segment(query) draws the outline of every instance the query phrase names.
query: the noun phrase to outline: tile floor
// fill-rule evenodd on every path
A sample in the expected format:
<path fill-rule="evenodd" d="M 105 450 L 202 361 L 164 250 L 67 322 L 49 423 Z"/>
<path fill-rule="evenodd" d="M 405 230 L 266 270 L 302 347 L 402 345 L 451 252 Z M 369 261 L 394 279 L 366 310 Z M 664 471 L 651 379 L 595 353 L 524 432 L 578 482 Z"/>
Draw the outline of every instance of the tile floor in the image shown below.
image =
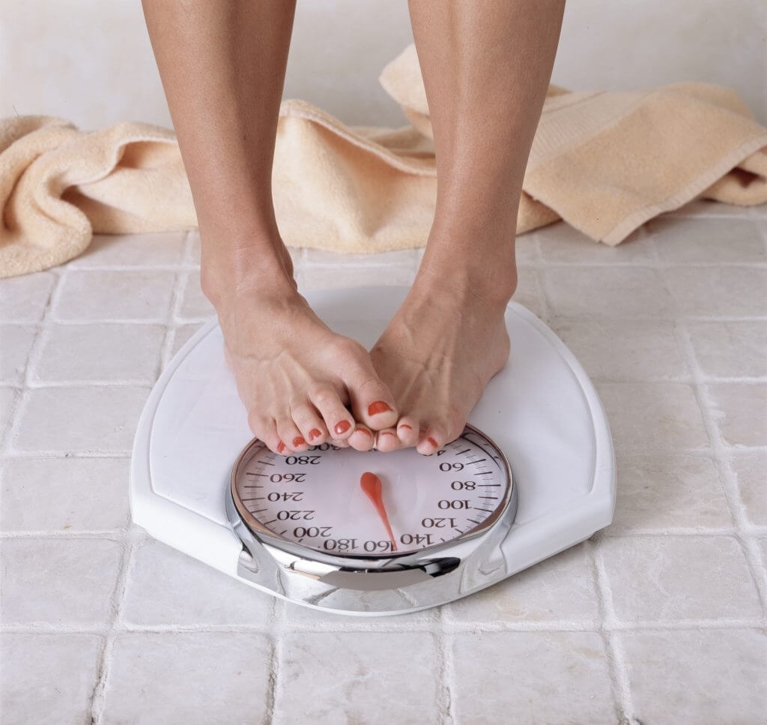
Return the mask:
<path fill-rule="evenodd" d="M 277 602 L 144 535 L 129 523 L 127 468 L 137 418 L 154 380 L 173 354 L 213 311 L 198 288 L 198 235 L 99 237 L 85 255 L 61 268 L 0 282 L 0 426 L 2 583 L 3 723 L 254 723 L 477 724 L 481 723 L 752 724 L 767 722 L 767 212 L 699 201 L 652 221 L 616 249 L 594 244 L 561 223 L 519 238 L 520 287 L 515 299 L 546 321 L 574 351 L 596 383 L 613 429 L 618 469 L 618 498 L 614 524 L 588 541 L 473 597 L 425 613 L 373 620 L 347 619 Z M 421 255 L 417 251 L 349 257 L 296 249 L 295 255 L 301 288 L 410 282 Z"/>

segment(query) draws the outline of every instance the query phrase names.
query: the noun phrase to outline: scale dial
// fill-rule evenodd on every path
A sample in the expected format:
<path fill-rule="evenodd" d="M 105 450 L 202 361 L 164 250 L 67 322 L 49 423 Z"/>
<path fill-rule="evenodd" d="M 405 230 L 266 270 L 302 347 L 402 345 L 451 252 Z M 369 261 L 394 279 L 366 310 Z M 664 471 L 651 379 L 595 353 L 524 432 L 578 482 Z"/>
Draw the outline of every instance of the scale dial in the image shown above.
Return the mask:
<path fill-rule="evenodd" d="M 508 507 L 512 491 L 512 476 L 506 457 L 488 437 L 469 425 L 459 438 L 427 457 L 410 448 L 384 453 L 374 450 L 366 452 L 324 444 L 287 457 L 276 455 L 256 438 L 241 453 L 232 471 L 231 496 L 241 519 L 256 536 L 275 545 L 288 544 L 326 555 L 345 557 L 387 559 L 438 547 L 480 535 L 491 527 Z"/>

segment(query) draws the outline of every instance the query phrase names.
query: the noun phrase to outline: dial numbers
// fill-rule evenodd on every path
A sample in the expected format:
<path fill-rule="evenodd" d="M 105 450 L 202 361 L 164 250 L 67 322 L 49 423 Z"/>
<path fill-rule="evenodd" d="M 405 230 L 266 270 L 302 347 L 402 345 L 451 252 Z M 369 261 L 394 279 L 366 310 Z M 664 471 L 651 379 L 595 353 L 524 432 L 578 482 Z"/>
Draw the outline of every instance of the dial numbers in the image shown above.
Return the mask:
<path fill-rule="evenodd" d="M 467 427 L 462 436 L 431 456 L 423 456 L 410 449 L 388 453 L 373 451 L 363 453 L 323 444 L 298 455 L 283 457 L 272 453 L 259 441 L 254 441 L 236 467 L 234 492 L 239 505 L 275 537 L 325 553 L 338 555 L 383 557 L 407 553 L 442 544 L 484 528 L 488 520 L 496 518 L 507 501 L 511 483 L 504 457 L 482 434 Z"/>

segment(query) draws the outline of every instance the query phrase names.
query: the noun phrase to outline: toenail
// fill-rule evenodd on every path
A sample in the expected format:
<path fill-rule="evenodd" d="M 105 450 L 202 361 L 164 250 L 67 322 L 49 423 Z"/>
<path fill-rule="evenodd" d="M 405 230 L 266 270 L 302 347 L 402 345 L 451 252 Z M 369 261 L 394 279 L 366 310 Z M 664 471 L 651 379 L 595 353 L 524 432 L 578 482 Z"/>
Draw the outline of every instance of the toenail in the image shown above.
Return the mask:
<path fill-rule="evenodd" d="M 306 443 L 305 439 L 302 437 L 297 437 L 293 439 L 293 448 L 305 445 Z"/>
<path fill-rule="evenodd" d="M 282 442 L 280 442 L 277 448 L 277 449 L 279 453 L 283 453 L 286 449 L 286 447 L 284 443 Z"/>
<path fill-rule="evenodd" d="M 438 448 L 439 447 L 438 443 L 432 438 L 430 437 L 426 439 L 428 440 L 426 441 L 436 448 Z"/>
<path fill-rule="evenodd" d="M 334 430 L 337 434 L 341 435 L 348 431 L 351 425 L 348 421 L 342 421 L 336 425 Z"/>
<path fill-rule="evenodd" d="M 373 435 L 371 431 L 366 428 L 360 427 L 355 428 L 355 432 L 359 431 L 360 432 L 366 433 L 368 435 L 372 437 Z"/>
<path fill-rule="evenodd" d="M 412 430 L 412 426 L 411 426 L 407 424 L 402 424 L 398 427 L 405 429 L 404 428 L 411 430 Z"/>
<path fill-rule="evenodd" d="M 380 430 L 379 435 L 386 435 L 395 436 L 396 438 L 396 434 L 394 432 L 387 430 L 383 431 L 381 431 Z"/>
<path fill-rule="evenodd" d="M 369 405 L 368 412 L 370 416 L 377 414 L 388 412 L 392 410 L 388 404 L 383 401 L 375 401 Z"/>
<path fill-rule="evenodd" d="M 309 433 L 309 439 L 312 440 L 321 437 L 321 432 L 320 430 L 315 428 L 316 429 L 312 429 Z"/>

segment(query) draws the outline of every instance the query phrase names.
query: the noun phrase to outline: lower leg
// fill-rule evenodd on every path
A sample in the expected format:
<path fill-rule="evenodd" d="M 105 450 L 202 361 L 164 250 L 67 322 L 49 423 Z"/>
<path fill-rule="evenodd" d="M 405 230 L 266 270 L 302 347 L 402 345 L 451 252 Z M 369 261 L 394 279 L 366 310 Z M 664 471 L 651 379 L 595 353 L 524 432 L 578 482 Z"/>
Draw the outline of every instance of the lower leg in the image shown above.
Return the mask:
<path fill-rule="evenodd" d="M 419 272 L 405 302 L 371 353 L 378 372 L 393 390 L 402 415 L 397 428 L 399 445 L 416 445 L 419 452 L 429 454 L 459 435 L 489 380 L 507 362 L 510 345 L 504 321 L 505 307 L 516 289 L 515 234 L 518 208 L 525 168 L 549 82 L 560 31 L 565 0 L 484 0 L 480 3 L 409 0 L 415 41 L 426 91 L 435 144 L 438 187 L 435 217 Z M 393 448 L 393 437 L 378 435 Z"/>
<path fill-rule="evenodd" d="M 287 453 L 329 440 L 368 450 L 372 444 L 370 429 L 392 425 L 397 418 L 393 396 L 377 376 L 367 351 L 353 340 L 335 334 L 314 314 L 296 288 L 290 256 L 280 237 L 273 208 L 271 180 L 277 126 L 296 0 L 142 0 L 145 18 L 195 204 L 202 244 L 201 279 L 203 290 L 216 309 L 224 337 L 226 353 L 254 433 L 275 452 Z"/>

